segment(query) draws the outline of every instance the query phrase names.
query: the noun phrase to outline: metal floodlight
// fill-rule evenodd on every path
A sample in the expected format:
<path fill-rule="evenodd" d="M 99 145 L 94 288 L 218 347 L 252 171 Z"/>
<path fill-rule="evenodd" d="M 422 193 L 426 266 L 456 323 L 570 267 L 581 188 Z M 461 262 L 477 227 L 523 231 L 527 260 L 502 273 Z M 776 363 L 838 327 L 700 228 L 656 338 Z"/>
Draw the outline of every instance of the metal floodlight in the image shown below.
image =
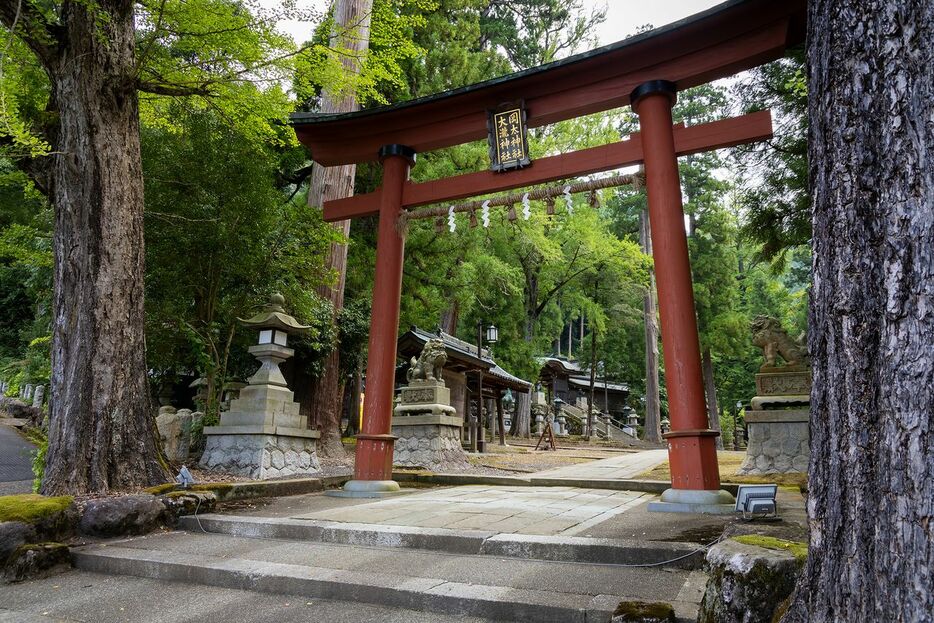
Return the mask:
<path fill-rule="evenodd" d="M 776 502 L 777 490 L 777 484 L 767 484 L 765 485 L 740 485 L 737 493 L 735 511 L 743 513 L 744 519 L 748 515 L 754 516 L 775 515 L 777 508 Z"/>
<path fill-rule="evenodd" d="M 195 479 L 186 466 L 182 466 L 181 470 L 175 479 L 177 483 L 181 485 L 183 488 L 187 488 L 192 485 L 196 483 Z"/>

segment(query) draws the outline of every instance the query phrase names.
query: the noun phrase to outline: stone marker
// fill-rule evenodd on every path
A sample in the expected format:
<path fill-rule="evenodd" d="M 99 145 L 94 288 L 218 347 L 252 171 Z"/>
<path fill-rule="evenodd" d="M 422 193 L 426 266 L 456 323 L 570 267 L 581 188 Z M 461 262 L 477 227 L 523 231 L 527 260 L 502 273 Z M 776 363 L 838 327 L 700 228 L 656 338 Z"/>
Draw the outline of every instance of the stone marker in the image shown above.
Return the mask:
<path fill-rule="evenodd" d="M 41 409 L 43 405 L 45 394 L 45 385 L 38 385 L 34 391 L 32 405 L 33 407 Z"/>
<path fill-rule="evenodd" d="M 171 461 L 181 462 L 188 461 L 191 438 L 192 412 L 188 409 L 183 409 L 176 411 L 172 406 L 164 406 L 159 408 L 159 413 L 156 419 L 156 423 L 167 459 Z"/>
<path fill-rule="evenodd" d="M 423 468 L 436 472 L 459 471 L 469 465 L 460 441 L 460 432 L 464 420 L 456 415 L 456 409 L 450 405 L 450 392 L 441 377 L 441 370 L 447 358 L 443 341 L 439 339 L 430 339 L 425 345 L 418 359 L 413 358 L 407 377 L 410 384 L 401 390 L 399 405 L 393 411 L 392 434 L 397 437 L 394 447 L 394 465 Z"/>
<path fill-rule="evenodd" d="M 747 455 L 737 474 L 795 473 L 807 471 L 809 462 L 809 411 L 811 376 L 806 353 L 801 345 L 791 339 L 776 319 L 760 315 L 752 323 L 753 343 L 763 349 L 765 362 L 756 376 L 757 396 L 750 401 L 750 407 L 744 415 L 748 430 Z M 777 365 L 778 357 L 785 360 L 785 365 Z"/>

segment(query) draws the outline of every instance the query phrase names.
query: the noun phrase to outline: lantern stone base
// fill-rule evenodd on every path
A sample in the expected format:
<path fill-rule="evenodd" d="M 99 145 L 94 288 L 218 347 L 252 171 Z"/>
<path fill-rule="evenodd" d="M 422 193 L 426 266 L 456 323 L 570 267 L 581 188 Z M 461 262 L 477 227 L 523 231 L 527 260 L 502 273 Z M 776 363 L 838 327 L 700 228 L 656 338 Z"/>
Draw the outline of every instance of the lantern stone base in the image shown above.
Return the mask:
<path fill-rule="evenodd" d="M 747 442 L 747 455 L 737 474 L 807 473 L 809 461 L 809 409 L 747 411 L 745 418 L 749 434 Z"/>
<path fill-rule="evenodd" d="M 228 427 L 219 426 L 204 429 L 207 436 L 206 447 L 201 459 L 202 466 L 256 479 L 267 479 L 319 471 L 320 467 L 316 453 L 316 441 L 321 434 L 317 431 L 306 430 L 286 431 L 270 427 L 270 431 L 264 431 L 262 427 L 256 427 L 256 432 L 247 432 L 251 427 Z M 283 432 L 299 433 L 303 436 L 288 435 Z"/>

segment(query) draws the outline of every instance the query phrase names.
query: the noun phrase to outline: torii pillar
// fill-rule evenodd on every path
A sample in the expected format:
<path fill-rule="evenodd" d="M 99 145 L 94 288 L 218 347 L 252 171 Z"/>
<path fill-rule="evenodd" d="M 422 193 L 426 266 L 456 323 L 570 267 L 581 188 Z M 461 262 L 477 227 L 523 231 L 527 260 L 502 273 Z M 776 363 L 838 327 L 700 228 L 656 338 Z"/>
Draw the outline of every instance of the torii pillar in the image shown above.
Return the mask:
<path fill-rule="evenodd" d="M 400 491 L 400 487 L 392 478 L 392 466 L 395 437 L 391 435 L 398 326 L 400 310 L 405 235 L 396 227 L 402 208 L 403 188 L 416 157 L 415 151 L 409 147 L 394 144 L 384 146 L 378 151 L 383 167 L 383 177 L 379 198 L 379 216 L 375 272 L 362 430 L 357 436 L 354 478 L 345 484 L 343 494 L 356 497 L 376 497 Z"/>
<path fill-rule="evenodd" d="M 715 439 L 719 433 L 709 428 L 705 398 L 689 256 L 684 221 L 680 179 L 673 133 L 672 107 L 676 99 L 676 86 L 671 81 L 658 80 L 641 84 L 631 93 L 631 106 L 639 117 L 659 307 L 671 430 L 664 435 L 668 443 L 672 487 L 664 492 L 659 503 L 650 504 L 649 510 L 720 512 L 732 511 L 733 496 L 720 488 Z"/>

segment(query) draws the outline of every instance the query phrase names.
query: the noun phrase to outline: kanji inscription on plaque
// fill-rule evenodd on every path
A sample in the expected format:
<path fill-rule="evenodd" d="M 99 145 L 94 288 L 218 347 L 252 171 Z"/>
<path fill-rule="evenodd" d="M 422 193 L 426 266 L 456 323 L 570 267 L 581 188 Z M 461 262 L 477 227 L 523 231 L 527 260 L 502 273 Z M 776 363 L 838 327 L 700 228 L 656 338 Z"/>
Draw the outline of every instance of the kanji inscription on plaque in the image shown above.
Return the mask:
<path fill-rule="evenodd" d="M 489 143 L 492 171 L 503 171 L 521 168 L 531 163 L 528 153 L 526 114 L 521 102 L 501 106 L 497 109 L 489 112 L 488 124 L 489 128 Z"/>

